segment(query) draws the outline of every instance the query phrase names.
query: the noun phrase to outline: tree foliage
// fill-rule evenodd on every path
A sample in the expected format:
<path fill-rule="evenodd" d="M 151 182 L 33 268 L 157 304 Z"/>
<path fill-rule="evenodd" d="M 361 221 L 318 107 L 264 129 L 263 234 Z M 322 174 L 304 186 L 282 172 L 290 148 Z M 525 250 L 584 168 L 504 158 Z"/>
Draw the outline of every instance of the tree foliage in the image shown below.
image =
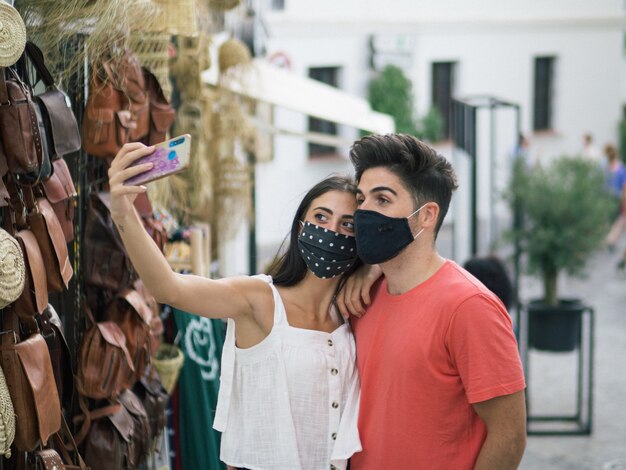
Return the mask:
<path fill-rule="evenodd" d="M 529 273 L 540 273 L 544 282 L 544 303 L 552 305 L 558 304 L 557 277 L 562 270 L 574 275 L 582 272 L 589 256 L 599 245 L 605 234 L 616 203 L 605 190 L 603 173 L 597 164 L 581 157 L 562 156 L 545 166 L 539 165 L 528 169 L 521 161 L 516 165 L 507 197 L 513 209 L 518 208 L 523 214 L 523 223 L 512 230 L 511 235 L 527 256 L 528 269 Z"/>
<path fill-rule="evenodd" d="M 369 83 L 368 97 L 371 107 L 375 111 L 391 115 L 395 121 L 396 132 L 416 135 L 416 122 L 413 105 L 414 101 L 412 91 L 412 83 L 404 74 L 400 68 L 391 65 L 387 65 L 378 76 Z"/>

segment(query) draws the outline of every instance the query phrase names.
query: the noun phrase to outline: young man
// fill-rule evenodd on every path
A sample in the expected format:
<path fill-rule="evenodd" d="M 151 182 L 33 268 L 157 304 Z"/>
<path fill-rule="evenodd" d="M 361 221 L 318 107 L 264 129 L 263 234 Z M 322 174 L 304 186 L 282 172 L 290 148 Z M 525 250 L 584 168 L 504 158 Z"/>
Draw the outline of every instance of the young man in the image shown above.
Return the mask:
<path fill-rule="evenodd" d="M 442 258 L 435 249 L 435 239 L 447 211 L 456 182 L 454 171 L 446 159 L 413 136 L 394 134 L 383 136 L 368 136 L 356 142 L 351 149 L 351 158 L 356 170 L 359 208 L 355 214 L 357 250 L 364 263 L 375 265 L 362 285 L 352 284 L 340 305 L 341 310 L 360 311 L 362 298 L 369 306 L 366 315 L 352 320 L 357 343 L 357 360 L 362 386 L 359 422 L 363 451 L 351 459 L 351 470 L 482 469 L 517 469 L 525 447 L 525 381 L 509 315 L 499 299 L 471 275 L 452 261 Z M 368 281 L 379 276 L 381 269 L 384 276 L 373 286 L 370 303 Z"/>

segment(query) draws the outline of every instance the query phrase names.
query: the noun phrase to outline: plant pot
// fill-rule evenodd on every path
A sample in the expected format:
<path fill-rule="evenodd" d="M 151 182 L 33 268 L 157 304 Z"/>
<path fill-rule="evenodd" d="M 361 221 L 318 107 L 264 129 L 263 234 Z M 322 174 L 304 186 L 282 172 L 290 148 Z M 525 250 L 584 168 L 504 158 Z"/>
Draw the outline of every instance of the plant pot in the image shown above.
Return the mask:
<path fill-rule="evenodd" d="M 528 341 L 529 347 L 542 351 L 565 352 L 572 351 L 580 345 L 581 335 L 581 327 L 582 313 L 588 308 L 579 299 L 562 299 L 558 306 L 547 305 L 537 300 L 530 302 L 527 308 L 528 316 Z"/>

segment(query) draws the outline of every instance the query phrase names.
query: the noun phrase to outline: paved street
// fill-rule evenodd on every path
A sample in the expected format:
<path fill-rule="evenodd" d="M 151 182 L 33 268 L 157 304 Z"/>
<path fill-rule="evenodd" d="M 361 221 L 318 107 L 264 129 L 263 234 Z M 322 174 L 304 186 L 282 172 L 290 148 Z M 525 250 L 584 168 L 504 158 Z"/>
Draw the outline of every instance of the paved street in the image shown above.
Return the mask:
<path fill-rule="evenodd" d="M 595 308 L 595 343 L 593 429 L 592 436 L 529 436 L 527 449 L 520 468 L 524 470 L 615 469 L 626 469 L 626 339 L 626 274 L 617 272 L 615 266 L 618 255 L 625 247 L 624 242 L 613 255 L 606 251 L 596 254 L 589 264 L 586 279 L 561 278 L 561 297 L 579 297 Z M 576 353 L 555 353 L 531 351 L 529 357 L 530 368 L 529 391 L 532 413 L 573 414 L 574 409 L 575 369 Z M 523 278 L 521 291 L 522 301 L 537 297 L 542 288 L 535 278 Z"/>

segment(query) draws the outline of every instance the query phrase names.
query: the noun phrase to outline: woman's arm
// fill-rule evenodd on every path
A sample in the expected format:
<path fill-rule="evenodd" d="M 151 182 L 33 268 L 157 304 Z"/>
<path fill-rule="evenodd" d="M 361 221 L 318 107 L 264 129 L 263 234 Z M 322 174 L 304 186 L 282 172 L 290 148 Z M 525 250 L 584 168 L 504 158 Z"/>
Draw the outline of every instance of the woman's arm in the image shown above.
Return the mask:
<path fill-rule="evenodd" d="M 253 316 L 255 309 L 266 302 L 267 294 L 267 285 L 263 282 L 247 277 L 213 280 L 199 276 L 178 274 L 172 270 L 163 254 L 145 230 L 133 204 L 137 194 L 147 191 L 144 186 L 123 185 L 124 181 L 151 168 L 151 163 L 128 168 L 131 163 L 153 151 L 153 147 L 147 147 L 140 143 L 125 144 L 112 162 L 109 172 L 111 199 L 111 213 L 133 265 L 146 287 L 159 303 L 165 303 L 182 310 L 213 318 Z"/>

